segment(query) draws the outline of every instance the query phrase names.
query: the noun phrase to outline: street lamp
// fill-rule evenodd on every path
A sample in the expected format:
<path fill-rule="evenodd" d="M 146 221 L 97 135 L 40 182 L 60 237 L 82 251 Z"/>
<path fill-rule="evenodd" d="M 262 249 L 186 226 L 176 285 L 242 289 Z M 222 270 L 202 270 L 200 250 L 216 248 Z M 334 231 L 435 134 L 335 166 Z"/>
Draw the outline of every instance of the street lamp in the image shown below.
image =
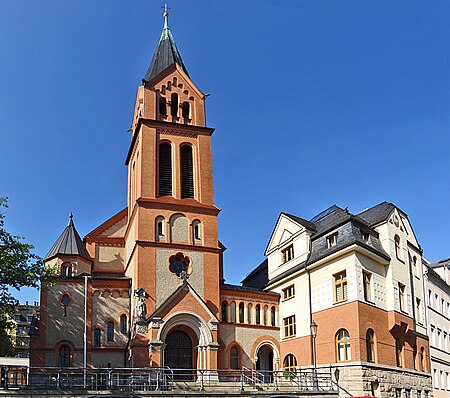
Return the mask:
<path fill-rule="evenodd" d="M 315 322 L 313 319 L 310 325 L 310 330 L 313 342 L 313 385 L 316 390 L 318 387 L 317 370 L 316 349 L 316 339 L 318 326 Z"/>

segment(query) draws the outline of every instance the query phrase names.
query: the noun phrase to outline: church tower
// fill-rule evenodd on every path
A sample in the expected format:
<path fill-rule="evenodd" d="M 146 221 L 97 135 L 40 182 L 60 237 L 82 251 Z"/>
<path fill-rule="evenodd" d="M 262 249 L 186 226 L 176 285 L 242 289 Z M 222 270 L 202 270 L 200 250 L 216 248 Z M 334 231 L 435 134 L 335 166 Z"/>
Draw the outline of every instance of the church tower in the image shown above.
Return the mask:
<path fill-rule="evenodd" d="M 218 240 L 218 208 L 214 206 L 211 140 L 213 129 L 206 126 L 205 109 L 205 96 L 191 80 L 168 26 L 168 9 L 164 13 L 164 28 L 149 67 L 137 92 L 131 129 L 132 137 L 126 161 L 128 168 L 128 223 L 125 235 L 124 274 L 132 280 L 131 318 L 134 322 L 129 351 L 130 364 L 134 366 L 170 366 L 176 368 L 217 368 L 217 326 L 220 303 L 221 261 L 222 248 Z M 180 358 L 180 342 L 186 346 L 199 347 L 188 359 Z"/>

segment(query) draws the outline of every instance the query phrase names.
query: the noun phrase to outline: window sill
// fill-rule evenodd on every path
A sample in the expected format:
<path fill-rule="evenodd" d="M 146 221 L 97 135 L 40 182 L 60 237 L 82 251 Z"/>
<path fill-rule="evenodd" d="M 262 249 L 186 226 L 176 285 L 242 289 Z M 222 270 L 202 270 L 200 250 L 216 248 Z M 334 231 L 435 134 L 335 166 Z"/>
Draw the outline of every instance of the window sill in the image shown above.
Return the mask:
<path fill-rule="evenodd" d="M 282 299 L 282 302 L 285 302 L 290 300 L 294 298 L 295 296 L 296 295 L 292 296 L 288 297 L 289 298 Z"/>
<path fill-rule="evenodd" d="M 335 305 L 344 303 L 348 301 L 348 299 L 345 299 L 340 301 L 336 301 L 332 304 Z"/>

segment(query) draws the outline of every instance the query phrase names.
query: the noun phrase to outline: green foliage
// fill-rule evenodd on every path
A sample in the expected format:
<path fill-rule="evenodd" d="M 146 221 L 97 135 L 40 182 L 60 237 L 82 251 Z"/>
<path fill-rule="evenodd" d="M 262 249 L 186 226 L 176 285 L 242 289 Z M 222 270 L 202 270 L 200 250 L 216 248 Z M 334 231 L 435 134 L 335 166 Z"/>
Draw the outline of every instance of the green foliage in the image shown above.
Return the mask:
<path fill-rule="evenodd" d="M 17 301 L 9 291 L 10 287 L 20 290 L 21 287 L 39 287 L 40 283 L 51 280 L 54 271 L 50 269 L 45 269 L 43 260 L 38 256 L 30 251 L 35 247 L 24 242 L 24 237 L 13 235 L 5 230 L 5 213 L 8 206 L 6 198 L 0 197 L 0 355 L 11 355 L 11 343 L 8 332 L 12 326 L 9 317 L 14 311 L 14 307 Z"/>

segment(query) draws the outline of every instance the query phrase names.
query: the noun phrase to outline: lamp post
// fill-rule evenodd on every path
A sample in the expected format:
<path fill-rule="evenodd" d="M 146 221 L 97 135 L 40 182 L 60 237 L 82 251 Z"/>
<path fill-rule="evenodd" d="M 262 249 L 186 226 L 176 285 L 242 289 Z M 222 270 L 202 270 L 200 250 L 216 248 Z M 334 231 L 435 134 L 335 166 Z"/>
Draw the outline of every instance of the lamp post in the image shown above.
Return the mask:
<path fill-rule="evenodd" d="M 313 319 L 310 325 L 310 329 L 313 345 L 312 343 L 313 353 L 313 384 L 314 390 L 318 388 L 317 370 L 316 349 L 316 339 L 318 326 Z"/>

